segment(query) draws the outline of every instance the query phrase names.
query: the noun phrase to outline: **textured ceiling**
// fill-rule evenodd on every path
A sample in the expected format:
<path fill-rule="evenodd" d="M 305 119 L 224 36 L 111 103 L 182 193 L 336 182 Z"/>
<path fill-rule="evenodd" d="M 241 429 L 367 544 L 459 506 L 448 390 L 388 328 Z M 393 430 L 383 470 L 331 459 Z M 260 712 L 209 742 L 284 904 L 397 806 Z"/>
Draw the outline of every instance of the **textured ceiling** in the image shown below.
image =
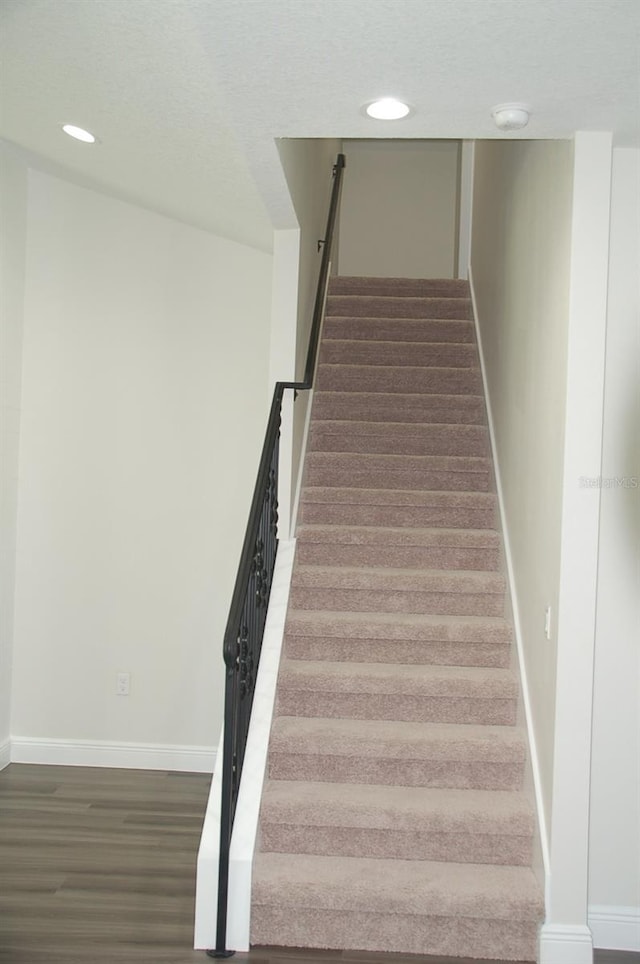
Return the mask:
<path fill-rule="evenodd" d="M 85 183 L 94 183 L 119 196 L 227 237 L 264 248 L 272 246 L 272 226 L 237 141 L 225 118 L 217 83 L 189 13 L 190 2 L 167 0 L 0 0 L 0 136 L 56 163 Z M 101 138 L 98 147 L 76 143 L 59 130 L 64 121 L 86 127 Z"/>
<path fill-rule="evenodd" d="M 3 95 L 0 135 L 121 196 L 230 237 L 266 248 L 270 243 L 271 223 L 283 227 L 293 220 L 273 141 L 277 137 L 344 137 L 473 138 L 504 137 L 493 125 L 489 111 L 495 103 L 522 99 L 534 109 L 529 127 L 515 137 L 570 137 L 575 130 L 612 130 L 619 145 L 640 145 L 640 0 L 2 0 L 0 14 Z M 402 122 L 373 122 L 359 112 L 363 103 L 386 93 L 401 96 L 413 105 L 416 113 Z M 67 119 L 96 131 L 103 142 L 95 149 L 76 144 L 59 133 L 58 123 Z"/>

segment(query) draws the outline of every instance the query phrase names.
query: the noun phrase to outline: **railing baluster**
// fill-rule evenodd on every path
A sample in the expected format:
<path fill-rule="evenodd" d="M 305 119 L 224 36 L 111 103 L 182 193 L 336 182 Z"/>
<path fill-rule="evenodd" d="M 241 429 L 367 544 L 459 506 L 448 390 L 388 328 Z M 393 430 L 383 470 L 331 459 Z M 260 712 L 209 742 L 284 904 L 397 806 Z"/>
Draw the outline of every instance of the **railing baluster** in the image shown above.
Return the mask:
<path fill-rule="evenodd" d="M 339 204 L 344 155 L 339 154 L 333 169 L 334 180 L 328 216 L 307 357 L 303 382 L 276 382 L 228 620 L 223 645 L 225 668 L 225 695 L 222 784 L 216 949 L 207 951 L 210 957 L 230 957 L 234 952 L 226 949 L 230 843 L 250 721 L 253 698 L 277 553 L 279 443 L 282 399 L 285 390 L 309 390 L 313 383 L 335 223 Z"/>

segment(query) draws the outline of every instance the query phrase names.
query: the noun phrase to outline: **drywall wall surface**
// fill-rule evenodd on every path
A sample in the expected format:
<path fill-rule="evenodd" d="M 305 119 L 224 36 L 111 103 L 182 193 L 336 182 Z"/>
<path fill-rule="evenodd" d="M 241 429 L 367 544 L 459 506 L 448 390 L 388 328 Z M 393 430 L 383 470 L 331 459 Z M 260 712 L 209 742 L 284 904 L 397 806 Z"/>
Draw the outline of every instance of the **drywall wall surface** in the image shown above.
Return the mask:
<path fill-rule="evenodd" d="M 23 324 L 27 194 L 27 171 L 17 152 L 0 142 L 0 765 L 8 760 L 8 746 L 10 727 L 17 510 Z"/>
<path fill-rule="evenodd" d="M 527 678 L 547 824 L 550 814 L 553 754 L 553 723 L 555 700 L 556 629 L 559 584 L 568 317 L 573 148 L 571 142 L 478 142 L 475 147 L 471 265 L 504 501 Z M 551 606 L 551 639 L 545 638 L 545 609 Z"/>
<path fill-rule="evenodd" d="M 297 314 L 295 336 L 295 372 L 282 373 L 279 379 L 302 379 L 304 372 L 322 254 L 317 242 L 324 237 L 333 181 L 332 168 L 341 149 L 341 142 L 337 140 L 282 139 L 277 142 L 283 169 L 299 225 L 299 255 L 297 285 Z M 295 400 L 293 418 L 292 471 L 292 487 L 294 492 L 302 466 L 304 429 L 310 397 L 308 392 L 301 392 Z M 274 326 L 283 323 L 278 319 L 274 319 Z M 344 171 L 344 179 L 349 178 L 349 171 Z"/>
<path fill-rule="evenodd" d="M 378 140 L 348 140 L 343 143 L 347 166 L 340 221 L 339 275 L 364 276 L 435 277 L 454 277 L 457 270 L 458 195 L 460 141 Z"/>
<path fill-rule="evenodd" d="M 271 256 L 32 170 L 29 185 L 12 732 L 16 738 L 105 741 L 206 747 L 217 743 L 221 723 L 222 640 L 266 419 L 271 286 Z M 116 696 L 116 674 L 130 673 L 130 696 Z"/>
<path fill-rule="evenodd" d="M 268 392 L 270 405 L 276 381 L 293 381 L 295 371 L 296 335 L 298 316 L 298 275 L 300 248 L 300 228 L 274 229 L 270 357 Z M 293 391 L 286 391 L 283 397 L 281 413 L 281 427 L 279 445 L 279 513 L 278 530 L 280 539 L 289 539 L 293 497 L 292 467 L 294 402 Z"/>
<path fill-rule="evenodd" d="M 640 262 L 640 150 L 616 149 L 613 153 L 611 225 L 608 296 L 602 474 L 588 483 L 600 494 L 601 506 L 597 606 L 592 764 L 589 881 L 589 904 L 597 906 L 601 915 L 606 904 L 612 912 L 634 907 L 637 915 L 637 947 L 628 949 L 640 950 L 640 656 L 640 283 L 637 269 Z"/>

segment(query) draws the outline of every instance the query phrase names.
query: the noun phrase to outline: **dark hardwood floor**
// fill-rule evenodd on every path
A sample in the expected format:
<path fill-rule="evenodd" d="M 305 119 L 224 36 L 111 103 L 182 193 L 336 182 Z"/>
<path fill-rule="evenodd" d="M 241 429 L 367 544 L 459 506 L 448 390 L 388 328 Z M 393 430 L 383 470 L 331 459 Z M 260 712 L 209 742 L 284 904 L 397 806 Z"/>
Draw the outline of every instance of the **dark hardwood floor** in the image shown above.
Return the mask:
<path fill-rule="evenodd" d="M 210 779 L 205 775 L 93 768 L 51 767 L 12 764 L 0 773 L 0 964 L 185 964 L 209 961 L 205 954 L 191 949 L 194 903 L 195 861 Z M 393 964 L 465 964 L 433 958 L 347 952 L 323 952 L 257 948 L 246 954 L 237 954 L 233 960 L 259 964 Z M 596 964 L 629 964 L 640 956 L 600 952 Z"/>
<path fill-rule="evenodd" d="M 232 960 L 246 960 L 254 964 L 308 964 L 360 964 L 509 964 L 509 962 L 482 961 L 457 958 L 447 958 L 428 956 L 376 954 L 369 953 L 286 950 L 282 949 L 255 949 L 248 954 L 235 956 Z M 611 951 L 597 951 L 594 956 L 594 964 L 639 964 L 640 954 L 627 953 Z"/>

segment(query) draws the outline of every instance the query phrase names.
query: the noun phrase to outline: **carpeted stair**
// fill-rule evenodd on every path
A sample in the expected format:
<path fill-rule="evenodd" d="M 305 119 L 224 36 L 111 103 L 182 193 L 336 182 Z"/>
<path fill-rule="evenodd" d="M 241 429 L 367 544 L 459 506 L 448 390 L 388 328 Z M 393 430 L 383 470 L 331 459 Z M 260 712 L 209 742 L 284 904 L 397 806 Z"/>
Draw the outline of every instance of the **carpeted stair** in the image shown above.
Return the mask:
<path fill-rule="evenodd" d="M 512 665 L 512 633 L 505 616 L 505 590 L 482 387 L 466 282 L 447 280 L 335 278 L 331 284 L 321 348 L 299 520 L 298 540 L 254 867 L 251 934 L 252 944 L 382 951 L 524 961 L 533 961 L 544 903 L 531 866 L 534 815 L 522 788 L 526 748 L 524 734 L 517 724 L 519 691 Z"/>

